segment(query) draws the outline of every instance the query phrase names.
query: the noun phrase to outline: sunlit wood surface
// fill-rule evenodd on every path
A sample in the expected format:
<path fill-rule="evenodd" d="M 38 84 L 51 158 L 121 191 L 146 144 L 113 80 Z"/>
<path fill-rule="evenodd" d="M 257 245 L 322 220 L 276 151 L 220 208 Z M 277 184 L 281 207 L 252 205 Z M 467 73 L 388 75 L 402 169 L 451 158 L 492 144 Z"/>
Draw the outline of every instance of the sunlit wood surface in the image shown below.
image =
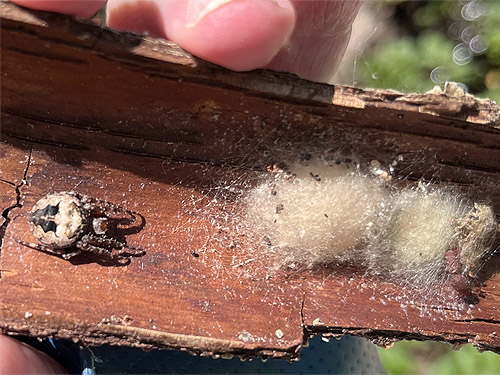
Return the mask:
<path fill-rule="evenodd" d="M 402 155 L 394 174 L 414 182 L 420 178 L 444 181 L 459 187 L 472 196 L 486 196 L 500 213 L 500 110 L 493 102 L 468 97 L 426 94 L 405 95 L 387 90 L 364 90 L 313 83 L 290 76 L 263 71 L 237 74 L 198 60 L 171 43 L 103 29 L 89 22 L 78 22 L 66 16 L 29 11 L 1 1 L 1 116 L 0 203 L 1 207 L 0 300 L 0 329 L 3 333 L 69 338 L 85 343 L 180 348 L 203 354 L 287 357 L 295 357 L 309 334 L 364 336 L 383 346 L 402 338 L 443 340 L 458 344 L 469 342 L 484 349 L 500 352 L 500 281 L 498 257 L 492 257 L 480 278 L 481 285 L 474 289 L 480 303 L 468 306 L 451 287 L 441 297 L 429 298 L 385 280 L 369 278 L 355 271 L 323 269 L 293 273 L 278 269 L 270 272 L 269 264 L 252 253 L 249 239 L 227 223 L 242 213 L 239 196 L 255 182 L 256 177 L 284 153 L 306 147 L 346 147 L 342 143 L 357 138 L 365 157 L 387 162 Z M 146 254 L 124 267 L 107 266 L 85 254 L 66 260 L 22 246 L 16 239 L 35 242 L 28 229 L 27 214 L 35 202 L 49 192 L 70 190 L 108 201 L 143 215 L 145 228 L 126 237 L 129 245 L 145 248 Z"/>

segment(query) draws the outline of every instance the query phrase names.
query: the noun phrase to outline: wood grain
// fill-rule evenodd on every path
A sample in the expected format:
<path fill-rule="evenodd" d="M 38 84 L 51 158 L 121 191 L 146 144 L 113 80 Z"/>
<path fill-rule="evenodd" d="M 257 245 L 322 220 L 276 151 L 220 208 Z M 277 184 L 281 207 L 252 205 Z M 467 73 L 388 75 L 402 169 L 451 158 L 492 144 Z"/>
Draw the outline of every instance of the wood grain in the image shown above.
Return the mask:
<path fill-rule="evenodd" d="M 226 223 L 241 214 L 239 194 L 254 184 L 266 166 L 306 150 L 337 149 L 386 163 L 400 157 L 395 174 L 409 182 L 422 178 L 452 184 L 474 198 L 486 197 L 500 213 L 500 110 L 492 101 L 432 94 L 404 94 L 388 90 L 366 90 L 313 83 L 292 76 L 264 71 L 237 74 L 198 60 L 171 43 L 104 29 L 60 15 L 26 11 L 2 0 L 1 163 L 2 244 L 0 256 L 0 328 L 4 333 L 69 338 L 85 343 L 180 348 L 201 354 L 294 357 L 309 334 L 340 335 L 349 333 L 370 338 L 383 346 L 402 338 L 445 340 L 456 344 L 471 342 L 483 349 L 500 352 L 500 276 L 495 269 L 498 259 L 492 259 L 480 278 L 483 283 L 476 291 L 480 303 L 468 306 L 450 289 L 445 289 L 445 297 L 432 299 L 390 282 L 359 275 L 355 272 L 326 269 L 289 274 L 280 269 L 270 273 L 267 262 L 253 259 L 251 240 Z M 21 246 L 16 239 L 33 242 L 25 217 L 35 202 L 50 191 L 74 190 L 140 212 L 147 224 L 141 232 L 127 236 L 128 245 L 146 248 L 146 256 L 133 259 L 128 267 L 107 267 L 85 254 L 67 261 Z"/>

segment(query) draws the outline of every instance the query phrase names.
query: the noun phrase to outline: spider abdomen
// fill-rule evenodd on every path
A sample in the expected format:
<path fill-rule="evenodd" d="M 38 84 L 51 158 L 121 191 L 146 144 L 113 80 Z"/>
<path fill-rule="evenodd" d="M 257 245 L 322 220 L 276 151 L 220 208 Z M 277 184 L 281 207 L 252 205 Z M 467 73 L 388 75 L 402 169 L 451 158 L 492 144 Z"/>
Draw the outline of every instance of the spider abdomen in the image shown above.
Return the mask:
<path fill-rule="evenodd" d="M 40 243 L 55 248 L 66 248 L 74 245 L 79 239 L 83 233 L 86 220 L 81 201 L 75 195 L 65 192 L 53 193 L 47 195 L 38 201 L 30 212 L 29 221 L 31 231 Z"/>

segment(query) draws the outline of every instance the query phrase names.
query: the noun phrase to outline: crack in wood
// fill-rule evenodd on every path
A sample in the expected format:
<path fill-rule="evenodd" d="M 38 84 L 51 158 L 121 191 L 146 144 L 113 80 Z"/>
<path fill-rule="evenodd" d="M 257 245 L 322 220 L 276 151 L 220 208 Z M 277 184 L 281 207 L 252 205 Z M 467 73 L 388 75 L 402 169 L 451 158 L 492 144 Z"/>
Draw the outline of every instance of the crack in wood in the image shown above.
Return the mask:
<path fill-rule="evenodd" d="M 325 290 L 332 279 L 305 278 L 300 295 L 286 283 L 279 285 L 283 306 L 277 314 L 259 282 L 243 287 L 224 257 L 236 256 L 232 247 L 212 240 L 213 254 L 199 239 L 205 232 L 203 215 L 187 216 L 184 208 L 190 203 L 203 205 L 199 199 L 207 190 L 220 188 L 212 184 L 233 172 L 246 177 L 246 171 L 265 170 L 265 151 L 312 144 L 322 146 L 337 135 L 354 134 L 363 138 L 361 146 L 387 162 L 399 155 L 405 159 L 396 167 L 396 176 L 419 180 L 455 182 L 486 196 L 500 176 L 495 161 L 500 145 L 498 108 L 489 102 L 428 95 L 415 96 L 387 91 L 336 87 L 299 80 L 289 75 L 266 72 L 234 73 L 195 59 L 167 42 L 109 31 L 62 16 L 38 12 L 30 13 L 2 0 L 2 27 L 2 66 L 8 73 L 1 83 L 6 100 L 2 100 L 2 135 L 12 134 L 11 145 L 16 149 L 17 139 L 32 142 L 34 165 L 29 187 L 22 188 L 23 183 L 2 182 L 16 189 L 18 208 L 51 190 L 78 188 L 147 211 L 153 225 L 134 241 L 152 249 L 153 257 L 147 261 L 134 263 L 123 275 L 70 264 L 28 253 L 21 258 L 14 243 L 1 260 L 10 262 L 2 280 L 4 288 L 1 323 L 3 332 L 62 337 L 89 342 L 151 347 L 167 345 L 192 351 L 293 357 L 310 334 L 360 335 L 382 344 L 406 338 L 447 340 L 460 343 L 473 340 L 478 347 L 499 349 L 499 340 L 485 333 L 497 320 L 498 296 L 491 292 L 500 282 L 492 278 L 478 309 L 464 310 L 424 302 L 404 317 L 398 300 L 385 303 L 369 299 L 353 284 L 345 287 L 353 299 L 346 301 L 337 289 Z M 134 316 L 137 328 L 98 324 L 101 314 L 120 310 Z M 209 317 L 191 302 L 211 292 L 216 312 Z M 259 333 L 258 341 L 237 340 L 242 329 Z M 10 231 L 27 232 L 27 221 L 15 220 L 9 224 Z M 45 64 L 36 74 L 27 69 L 37 59 Z M 58 56 L 60 65 L 29 56 Z M 479 112 L 478 116 L 464 119 L 463 106 Z M 320 316 L 324 326 L 311 325 L 306 316 Z M 282 327 L 285 337 L 277 340 L 274 329 Z M 193 178 L 197 180 L 190 186 L 175 183 Z M 201 254 L 193 268 L 191 251 Z M 466 325 L 452 319 L 457 317 L 470 318 Z M 65 298 L 66 289 L 78 291 L 69 299 Z M 225 237 L 223 230 L 206 238 Z M 0 219 L 12 216 L 9 206 Z M 491 200 L 498 206 L 500 202 L 493 191 Z M 82 284 L 95 290 L 86 295 Z M 26 195 L 26 202 L 21 202 L 20 188 Z M 101 303 L 111 295 L 113 304 Z M 264 318 L 273 311 L 273 321 Z M 48 89 L 55 95 L 43 97 Z M 429 316 L 418 315 L 423 308 Z M 30 320 L 24 316 L 29 306 Z M 171 173 L 167 164 L 174 160 Z M 16 152 L 24 152 L 24 143 Z M 218 218 L 209 218 L 216 226 Z M 10 161 L 16 166 L 17 156 Z M 395 285 L 393 293 L 401 292 Z"/>
<path fill-rule="evenodd" d="M 99 132 L 103 130 L 94 123 L 90 124 L 91 123 L 85 124 L 81 124 L 69 122 L 67 120 L 63 121 L 50 119 L 51 118 L 38 116 L 31 114 L 25 113 L 21 113 L 11 108 L 6 107 L 2 107 L 2 112 L 17 117 L 25 119 L 53 125 L 73 128 L 80 129 L 88 131 L 94 131 Z"/>
<path fill-rule="evenodd" d="M 0 182 L 8 184 L 15 187 L 16 186 L 14 182 L 13 184 L 13 182 L 2 179 L 0 179 Z"/>
<path fill-rule="evenodd" d="M 230 168 L 237 168 L 241 171 L 256 171 L 261 172 L 262 168 L 258 167 L 244 166 L 235 163 L 233 164 L 229 161 L 225 162 L 221 162 L 216 160 L 211 160 L 179 157 L 156 154 L 149 152 L 140 152 L 133 150 L 129 150 L 121 148 L 110 148 L 107 150 L 121 154 L 128 155 L 133 155 L 163 160 L 167 160 L 176 162 L 180 162 L 188 164 L 198 165 L 204 165 L 213 167 Z"/>
<path fill-rule="evenodd" d="M 47 145 L 77 150 L 86 151 L 90 150 L 90 148 L 81 146 L 74 145 L 66 143 L 58 142 L 53 142 L 45 140 L 38 139 L 26 136 L 25 137 L 11 134 L 7 133 L 4 133 L 6 134 L 13 138 L 20 140 L 29 142 L 35 144 Z"/>
<path fill-rule="evenodd" d="M 22 207 L 21 200 L 21 192 L 20 190 L 22 186 L 26 184 L 26 179 L 30 165 L 31 161 L 31 154 L 32 152 L 31 149 L 28 156 L 26 168 L 24 170 L 23 176 L 20 183 L 17 186 L 13 183 L 8 182 L 13 185 L 16 196 L 15 200 L 15 204 L 12 205 L 4 209 L 1 214 L 3 218 L 3 222 L 0 226 L 0 263 L 1 259 L 3 244 L 4 237 L 11 219 L 9 215 L 13 209 Z M 0 280 L 2 277 L 2 270 L 0 267 Z"/>

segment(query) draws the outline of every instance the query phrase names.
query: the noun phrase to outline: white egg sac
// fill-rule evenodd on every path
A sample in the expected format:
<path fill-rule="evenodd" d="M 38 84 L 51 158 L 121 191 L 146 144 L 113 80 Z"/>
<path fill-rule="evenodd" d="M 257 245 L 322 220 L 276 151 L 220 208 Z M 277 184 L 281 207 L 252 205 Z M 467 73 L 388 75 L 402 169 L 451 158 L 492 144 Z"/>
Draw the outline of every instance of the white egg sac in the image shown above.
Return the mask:
<path fill-rule="evenodd" d="M 451 273 L 458 273 L 470 276 L 476 274 L 486 254 L 490 253 L 499 229 L 492 208 L 484 204 L 472 203 L 460 194 L 433 187 L 409 187 L 398 189 L 390 184 L 386 173 L 364 172 L 354 164 L 336 164 L 319 158 L 314 161 L 297 163 L 285 171 L 275 168 L 272 173 L 264 176 L 262 182 L 247 192 L 244 201 L 246 211 L 245 226 L 255 242 L 255 249 L 261 256 L 272 255 L 278 266 L 301 265 L 310 268 L 321 264 L 336 267 L 347 262 L 357 264 L 371 274 L 387 276 L 422 285 L 441 280 Z M 449 269 L 449 254 L 455 254 L 456 269 Z"/>

